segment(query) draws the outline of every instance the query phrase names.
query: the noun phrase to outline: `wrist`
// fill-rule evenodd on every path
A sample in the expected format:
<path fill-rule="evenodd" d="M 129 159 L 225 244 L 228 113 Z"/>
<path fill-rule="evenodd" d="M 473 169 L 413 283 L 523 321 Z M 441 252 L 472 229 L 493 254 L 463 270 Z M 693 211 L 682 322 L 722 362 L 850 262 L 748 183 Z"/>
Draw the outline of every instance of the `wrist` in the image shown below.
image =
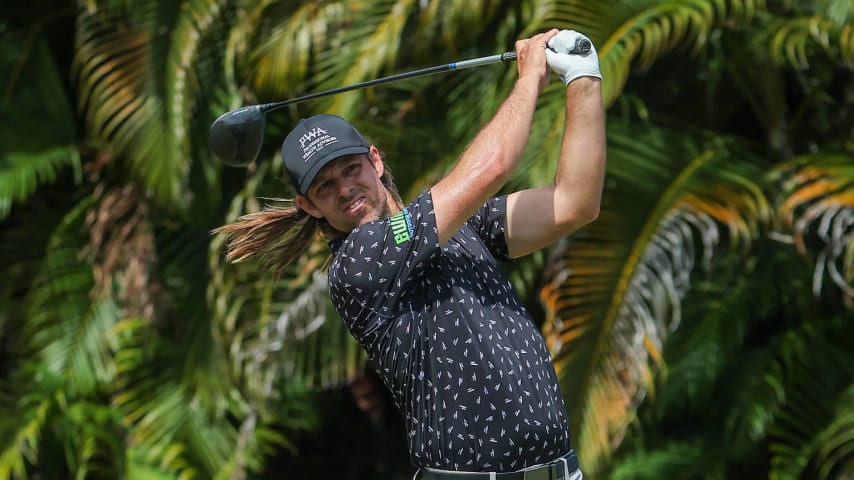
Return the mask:
<path fill-rule="evenodd" d="M 583 92 L 591 90 L 601 90 L 601 79 L 593 76 L 581 76 L 572 80 L 566 84 L 567 91 L 574 91 Z"/>
<path fill-rule="evenodd" d="M 535 95 L 539 94 L 542 80 L 539 76 L 531 75 L 527 75 L 518 77 L 516 81 L 515 88 L 516 89 L 534 93 Z"/>

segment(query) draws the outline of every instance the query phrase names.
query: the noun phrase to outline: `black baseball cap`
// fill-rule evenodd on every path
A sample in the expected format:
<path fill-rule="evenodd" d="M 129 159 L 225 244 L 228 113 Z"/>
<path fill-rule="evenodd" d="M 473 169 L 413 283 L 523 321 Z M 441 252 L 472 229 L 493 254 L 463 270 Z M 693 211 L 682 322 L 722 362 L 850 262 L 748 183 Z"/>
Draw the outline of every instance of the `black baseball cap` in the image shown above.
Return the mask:
<path fill-rule="evenodd" d="M 342 156 L 368 153 L 370 145 L 360 133 L 346 120 L 336 115 L 326 114 L 322 114 L 300 120 L 299 124 L 288 134 L 283 143 L 282 153 L 286 169 L 294 185 L 301 194 L 305 195 L 314 179 L 323 167 L 333 160 Z"/>

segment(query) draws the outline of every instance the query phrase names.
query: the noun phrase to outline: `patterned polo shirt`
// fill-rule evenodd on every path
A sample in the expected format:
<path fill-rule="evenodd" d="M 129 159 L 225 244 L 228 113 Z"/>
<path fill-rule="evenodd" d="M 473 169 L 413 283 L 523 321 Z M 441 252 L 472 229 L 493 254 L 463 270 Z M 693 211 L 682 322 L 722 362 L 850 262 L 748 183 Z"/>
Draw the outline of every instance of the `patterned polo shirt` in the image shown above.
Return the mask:
<path fill-rule="evenodd" d="M 329 242 L 334 255 L 329 272 L 330 297 L 349 330 L 367 352 L 404 415 L 412 464 L 419 466 L 458 471 L 513 471 L 548 461 L 569 451 L 569 435 L 565 408 L 552 361 L 541 334 L 497 264 L 496 258 L 507 259 L 505 232 L 506 196 L 488 201 L 444 246 L 440 246 L 430 191 L 416 198 L 407 208 L 392 217 L 361 225 L 344 238 Z"/>

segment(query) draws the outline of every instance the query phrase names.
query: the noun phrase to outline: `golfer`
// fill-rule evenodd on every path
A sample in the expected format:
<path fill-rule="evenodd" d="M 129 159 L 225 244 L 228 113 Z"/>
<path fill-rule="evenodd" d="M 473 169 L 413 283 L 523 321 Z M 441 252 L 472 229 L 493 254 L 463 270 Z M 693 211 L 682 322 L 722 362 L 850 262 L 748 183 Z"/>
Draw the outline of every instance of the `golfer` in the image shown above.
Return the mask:
<path fill-rule="evenodd" d="M 304 120 L 286 136 L 282 149 L 285 165 L 298 194 L 295 207 L 267 208 L 216 230 L 228 236 L 228 260 L 237 261 L 260 255 L 276 276 L 305 251 L 310 240 L 320 231 L 328 238 L 332 256 L 328 275 L 331 298 L 345 324 L 369 355 L 404 416 L 410 455 L 418 478 L 440 480 L 545 478 L 571 480 L 583 478 L 571 445 L 566 410 L 550 355 L 540 333 L 498 265 L 498 261 L 521 257 L 551 244 L 598 217 L 606 157 L 600 68 L 595 47 L 585 54 L 568 54 L 583 35 L 574 31 L 553 30 L 516 42 L 518 79 L 495 115 L 470 143 L 450 173 L 407 205 L 402 202 L 379 151 L 342 117 L 321 114 Z M 566 83 L 566 124 L 554 184 L 494 197 L 517 167 L 528 140 L 538 97 L 548 83 L 548 66 Z"/>

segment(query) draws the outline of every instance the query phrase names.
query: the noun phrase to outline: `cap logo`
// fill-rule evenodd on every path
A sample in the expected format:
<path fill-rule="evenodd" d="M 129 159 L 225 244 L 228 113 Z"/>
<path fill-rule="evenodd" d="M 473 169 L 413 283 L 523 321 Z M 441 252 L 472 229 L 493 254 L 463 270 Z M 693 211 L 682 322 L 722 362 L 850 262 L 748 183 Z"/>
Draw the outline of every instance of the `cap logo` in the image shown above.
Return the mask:
<path fill-rule="evenodd" d="M 301 151 L 302 149 L 302 158 L 304 162 L 308 162 L 311 157 L 327 146 L 338 142 L 338 138 L 329 134 L 328 131 L 320 127 L 314 127 L 301 136 L 299 140 Z"/>

